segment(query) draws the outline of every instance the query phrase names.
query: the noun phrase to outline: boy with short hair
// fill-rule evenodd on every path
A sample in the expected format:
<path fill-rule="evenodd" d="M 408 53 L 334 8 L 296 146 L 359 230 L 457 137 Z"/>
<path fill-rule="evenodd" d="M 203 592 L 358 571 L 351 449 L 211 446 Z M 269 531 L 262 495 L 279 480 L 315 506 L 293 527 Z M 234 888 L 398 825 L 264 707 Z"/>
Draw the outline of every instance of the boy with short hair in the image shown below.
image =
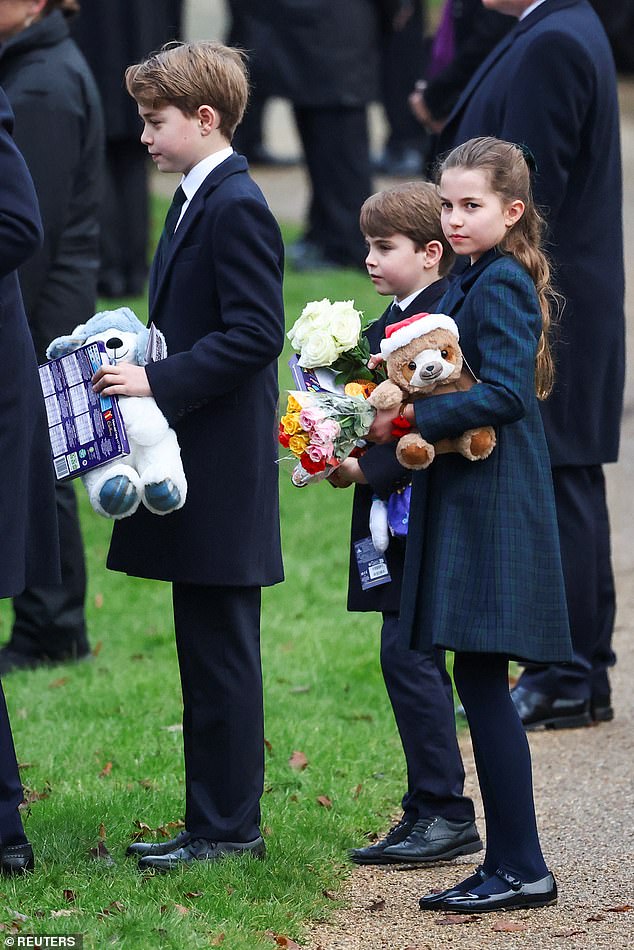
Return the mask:
<path fill-rule="evenodd" d="M 212 42 L 171 44 L 126 71 L 126 82 L 144 124 L 141 138 L 160 171 L 181 172 L 181 179 L 151 268 L 148 315 L 166 337 L 168 357 L 145 367 L 120 364 L 98 370 L 94 388 L 105 394 L 152 395 L 178 435 L 189 489 L 185 506 L 163 518 L 144 509 L 115 524 L 107 564 L 111 569 L 172 582 L 175 629 L 184 705 L 183 727 L 186 781 L 185 831 L 165 844 L 134 843 L 128 850 L 140 857 L 139 867 L 167 870 L 199 860 L 212 862 L 229 854 L 265 855 L 259 824 L 264 765 L 263 705 L 259 639 L 261 588 L 283 580 L 280 542 L 276 429 L 277 359 L 285 341 L 282 290 L 283 249 L 280 231 L 259 189 L 249 176 L 246 160 L 232 151 L 230 139 L 245 110 L 248 88 L 242 53 Z M 121 485 L 121 505 L 125 511 L 127 486 Z"/>
<path fill-rule="evenodd" d="M 360 459 L 347 459 L 329 478 L 338 488 L 356 484 L 352 514 L 348 609 L 352 611 L 382 611 L 383 621 L 381 635 L 381 667 L 405 754 L 408 780 L 401 820 L 377 843 L 350 851 L 351 860 L 360 864 L 428 863 L 478 851 L 483 848 L 475 824 L 474 804 L 463 793 L 464 773 L 456 739 L 452 685 L 445 669 L 443 653 L 414 653 L 398 640 L 398 618 L 406 539 L 393 536 L 385 553 L 391 582 L 363 590 L 355 557 L 355 543 L 368 536 L 370 510 L 374 494 L 386 500 L 391 493 L 408 485 L 412 474 L 398 464 L 393 445 L 371 445 Z M 450 283 L 446 277 L 455 258 L 440 226 L 440 201 L 435 186 L 427 182 L 410 182 L 397 185 L 368 198 L 361 208 L 360 223 L 368 248 L 366 267 L 379 295 L 393 295 L 395 301 L 367 331 L 371 352 L 377 352 L 387 326 L 422 312 L 435 312 Z"/>

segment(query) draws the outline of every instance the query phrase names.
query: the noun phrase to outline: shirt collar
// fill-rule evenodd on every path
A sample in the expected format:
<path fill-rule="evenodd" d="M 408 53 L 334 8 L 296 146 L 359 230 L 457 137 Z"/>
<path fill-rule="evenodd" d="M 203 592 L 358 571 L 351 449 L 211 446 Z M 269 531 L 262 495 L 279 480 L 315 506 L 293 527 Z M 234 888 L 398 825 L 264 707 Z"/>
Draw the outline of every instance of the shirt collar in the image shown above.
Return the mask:
<path fill-rule="evenodd" d="M 181 181 L 181 186 L 187 198 L 187 202 L 191 201 L 196 192 L 210 173 L 214 169 L 233 154 L 233 148 L 230 145 L 206 157 L 196 164 Z"/>
<path fill-rule="evenodd" d="M 546 1 L 544 0 L 535 0 L 535 2 L 530 5 L 521 15 L 518 19 L 520 22 L 523 20 L 539 6 Z"/>

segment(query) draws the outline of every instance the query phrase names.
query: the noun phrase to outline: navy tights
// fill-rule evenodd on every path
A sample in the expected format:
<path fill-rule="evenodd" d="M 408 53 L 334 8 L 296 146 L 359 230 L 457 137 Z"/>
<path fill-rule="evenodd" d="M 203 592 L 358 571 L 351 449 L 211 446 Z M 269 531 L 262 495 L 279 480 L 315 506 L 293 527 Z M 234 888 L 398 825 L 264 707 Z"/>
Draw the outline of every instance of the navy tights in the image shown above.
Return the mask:
<path fill-rule="evenodd" d="M 534 808 L 530 751 L 524 729 L 509 694 L 508 675 L 508 658 L 499 654 L 456 653 L 454 663 L 454 681 L 469 724 L 477 771 L 484 807 L 486 827 L 486 854 L 483 865 L 485 872 L 492 876 L 499 867 L 526 882 L 533 882 L 548 874 L 539 842 Z"/>

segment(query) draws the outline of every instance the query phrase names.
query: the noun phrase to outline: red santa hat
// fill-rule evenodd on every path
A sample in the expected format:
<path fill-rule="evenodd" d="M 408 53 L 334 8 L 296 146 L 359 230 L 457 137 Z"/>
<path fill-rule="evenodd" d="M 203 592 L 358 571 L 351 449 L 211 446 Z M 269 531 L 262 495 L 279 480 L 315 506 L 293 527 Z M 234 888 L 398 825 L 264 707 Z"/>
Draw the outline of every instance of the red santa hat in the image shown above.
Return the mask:
<path fill-rule="evenodd" d="M 420 313 L 388 326 L 380 346 L 382 356 L 386 358 L 394 351 L 406 345 L 415 339 L 437 329 L 445 329 L 459 339 L 459 332 L 455 321 L 449 316 L 442 314 Z"/>

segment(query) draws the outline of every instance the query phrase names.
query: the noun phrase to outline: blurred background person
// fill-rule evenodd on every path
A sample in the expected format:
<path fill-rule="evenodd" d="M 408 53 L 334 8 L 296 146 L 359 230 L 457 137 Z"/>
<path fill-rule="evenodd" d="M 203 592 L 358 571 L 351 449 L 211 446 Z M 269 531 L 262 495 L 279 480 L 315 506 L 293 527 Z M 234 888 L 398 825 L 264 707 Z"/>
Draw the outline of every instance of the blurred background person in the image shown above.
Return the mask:
<path fill-rule="evenodd" d="M 45 348 L 54 337 L 69 332 L 95 311 L 98 264 L 98 217 L 103 171 L 103 122 L 98 93 L 88 66 L 71 38 L 66 18 L 79 7 L 75 0 L 0 0 L 0 78 L 15 116 L 14 138 L 24 156 L 35 185 L 44 229 L 43 246 L 18 268 L 25 307 L 39 362 L 45 362 Z M 83 546 L 73 483 L 57 483 L 56 495 L 62 565 L 62 584 L 28 587 L 13 599 L 14 619 L 10 640 L 0 651 L 0 676 L 15 669 L 86 657 L 90 654 L 84 613 L 86 578 Z"/>
<path fill-rule="evenodd" d="M 98 292 L 108 298 L 132 297 L 143 295 L 148 274 L 149 212 L 149 179 L 147 151 L 140 141 L 141 126 L 135 104 L 126 92 L 123 79 L 125 69 L 130 63 L 137 62 L 169 40 L 181 39 L 183 0 L 82 0 L 80 14 L 72 21 L 73 36 L 86 58 L 95 77 L 103 105 L 106 134 L 106 173 L 105 194 L 100 221 L 101 228 L 100 263 Z"/>

